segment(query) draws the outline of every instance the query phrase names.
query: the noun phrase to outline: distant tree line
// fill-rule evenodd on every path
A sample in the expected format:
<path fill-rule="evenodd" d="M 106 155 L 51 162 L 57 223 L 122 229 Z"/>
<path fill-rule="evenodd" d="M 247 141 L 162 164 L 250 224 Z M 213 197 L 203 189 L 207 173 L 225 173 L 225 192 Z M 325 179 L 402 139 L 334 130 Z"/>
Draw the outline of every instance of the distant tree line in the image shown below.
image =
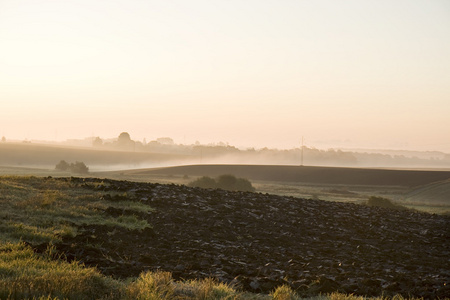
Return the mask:
<path fill-rule="evenodd" d="M 70 163 L 70 164 L 64 160 L 61 160 L 57 165 L 56 163 L 55 169 L 59 171 L 69 171 L 73 173 L 84 174 L 88 173 L 89 172 L 89 168 L 84 164 L 86 163 L 76 161 L 75 163 Z"/>
<path fill-rule="evenodd" d="M 304 165 L 327 166 L 345 166 L 350 167 L 381 166 L 406 166 L 410 167 L 421 166 L 435 166 L 439 167 L 450 166 L 450 154 L 435 152 L 423 153 L 423 156 L 419 153 L 403 151 L 388 153 L 345 151 L 333 149 L 323 150 L 310 147 L 297 148 L 285 150 L 264 148 L 260 149 L 249 148 L 247 149 L 240 149 L 223 142 L 212 144 L 203 145 L 198 142 L 190 145 L 176 144 L 171 138 L 167 137 L 158 138 L 148 143 L 145 139 L 141 141 L 132 140 L 130 134 L 126 132 L 122 132 L 116 139 L 110 140 L 103 140 L 99 137 L 92 139 L 92 147 L 128 151 L 162 153 L 188 155 L 199 160 L 223 158 L 228 160 L 232 163 L 237 163 L 241 162 L 259 164 L 266 164 L 268 161 L 271 164 L 300 164 L 303 151 L 304 161 Z"/>

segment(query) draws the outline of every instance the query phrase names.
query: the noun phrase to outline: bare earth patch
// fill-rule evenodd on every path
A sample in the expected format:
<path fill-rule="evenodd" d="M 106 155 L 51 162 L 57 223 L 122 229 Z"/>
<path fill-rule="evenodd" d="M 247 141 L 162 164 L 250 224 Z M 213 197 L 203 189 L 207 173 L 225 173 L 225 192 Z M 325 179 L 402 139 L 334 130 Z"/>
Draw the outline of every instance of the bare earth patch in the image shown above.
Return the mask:
<path fill-rule="evenodd" d="M 450 217 L 407 211 L 399 211 L 345 203 L 329 202 L 263 194 L 200 189 L 183 186 L 140 183 L 103 179 L 103 185 L 89 184 L 99 179 L 82 179 L 72 178 L 72 182 L 92 191 L 101 192 L 101 197 L 109 202 L 130 201 L 151 206 L 152 210 L 140 212 L 115 205 L 105 209 L 101 212 L 104 217 L 133 217 L 137 220 L 145 220 L 151 227 L 133 230 L 122 227 L 113 227 L 101 224 L 78 226 L 77 236 L 66 235 L 55 247 L 70 260 L 77 259 L 89 266 L 97 266 L 102 273 L 120 278 L 133 277 L 147 270 L 171 271 L 175 279 L 191 279 L 212 277 L 224 282 L 235 284 L 248 291 L 269 293 L 277 286 L 288 285 L 304 296 L 337 291 L 359 295 L 373 296 L 401 294 L 407 296 L 433 298 L 449 296 L 450 268 Z M 35 245 L 36 251 L 45 250 L 46 244 Z"/>

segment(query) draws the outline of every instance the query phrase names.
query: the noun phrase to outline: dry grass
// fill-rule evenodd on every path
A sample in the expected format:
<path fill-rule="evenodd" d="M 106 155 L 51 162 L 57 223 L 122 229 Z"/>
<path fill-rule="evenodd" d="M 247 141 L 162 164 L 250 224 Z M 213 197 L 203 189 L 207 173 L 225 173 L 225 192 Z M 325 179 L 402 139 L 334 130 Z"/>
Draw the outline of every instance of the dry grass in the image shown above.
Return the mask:
<path fill-rule="evenodd" d="M 55 256 L 54 249 L 50 246 L 44 254 L 37 254 L 28 246 L 23 243 L 5 243 L 0 246 L 0 299 L 118 299 L 129 300 L 133 299 L 166 300 L 172 299 L 177 300 L 209 300 L 220 299 L 229 300 L 233 299 L 238 300 L 297 300 L 301 299 L 320 300 L 360 300 L 371 299 L 380 300 L 389 299 L 384 297 L 372 298 L 335 293 L 307 298 L 302 298 L 288 286 L 280 286 L 269 295 L 248 293 L 210 278 L 201 280 L 181 281 L 174 281 L 170 272 L 144 272 L 137 278 L 124 282 L 102 275 L 94 268 L 90 268 L 76 262 L 69 263 L 60 257 Z M 404 300 L 402 296 L 395 296 L 394 300 Z"/>
<path fill-rule="evenodd" d="M 8 243 L 0 245 L 0 299 L 15 299 L 38 298 L 44 297 L 44 299 L 58 298 L 77 299 L 100 299 L 119 298 L 122 287 L 122 283 L 113 280 L 100 274 L 96 269 L 86 267 L 75 262 L 69 263 L 60 259 L 54 259 L 51 247 L 44 255 L 39 255 L 33 252 L 31 248 L 22 243 L 15 244 Z"/>

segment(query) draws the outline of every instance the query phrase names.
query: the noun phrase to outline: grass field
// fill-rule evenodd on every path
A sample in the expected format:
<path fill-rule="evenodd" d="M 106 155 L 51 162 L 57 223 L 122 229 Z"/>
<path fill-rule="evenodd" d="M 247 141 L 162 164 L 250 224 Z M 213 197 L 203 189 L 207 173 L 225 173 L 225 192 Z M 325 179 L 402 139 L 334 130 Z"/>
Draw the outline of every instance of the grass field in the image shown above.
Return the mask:
<path fill-rule="evenodd" d="M 60 241 L 64 235 L 76 235 L 76 226 L 81 225 L 88 225 L 99 224 L 130 229 L 144 229 L 150 225 L 132 217 L 115 218 L 102 216 L 99 214 L 108 207 L 121 208 L 125 207 L 135 211 L 148 211 L 150 207 L 129 202 L 114 202 L 102 200 L 102 193 L 94 193 L 71 183 L 70 179 L 63 181 L 57 181 L 50 178 L 44 179 L 32 176 L 2 176 L 0 183 L 1 192 L 0 205 L 1 217 L 0 230 L 0 236 L 3 241 L 19 242 L 24 240 L 34 244 L 39 243 Z M 100 180 L 94 185 L 103 185 Z"/>

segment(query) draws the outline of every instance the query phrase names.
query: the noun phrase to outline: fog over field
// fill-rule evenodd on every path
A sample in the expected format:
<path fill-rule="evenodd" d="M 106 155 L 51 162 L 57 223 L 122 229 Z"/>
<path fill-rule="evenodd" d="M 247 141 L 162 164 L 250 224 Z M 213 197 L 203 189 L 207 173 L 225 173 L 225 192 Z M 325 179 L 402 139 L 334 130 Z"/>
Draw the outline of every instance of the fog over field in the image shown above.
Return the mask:
<path fill-rule="evenodd" d="M 309 149 L 373 149 L 450 152 L 450 59 L 450 4 L 447 0 L 425 1 L 299 1 L 295 0 L 275 1 L 210 1 L 202 0 L 184 1 L 66 0 L 58 1 L 26 0 L 2 0 L 0 5 L 0 136 L 9 141 L 63 141 L 88 137 L 114 138 L 121 132 L 129 132 L 134 140 L 143 143 L 170 136 L 176 144 L 193 145 L 223 144 L 245 149 L 250 148 L 289 149 L 300 148 L 302 144 Z M 263 163 L 266 157 L 261 155 L 260 161 L 253 156 L 253 162 Z M 274 163 L 286 163 L 285 159 L 272 159 Z M 227 154 L 223 161 L 236 160 Z"/>
<path fill-rule="evenodd" d="M 144 168 L 153 168 L 183 165 L 229 164 L 256 165 L 326 166 L 335 167 L 374 168 L 427 169 L 450 170 L 450 154 L 436 151 L 421 152 L 417 151 L 395 151 L 322 149 L 310 148 L 305 146 L 291 149 L 248 148 L 242 149 L 222 143 L 205 145 L 198 143 L 189 145 L 177 144 L 170 138 L 162 138 L 144 143 L 132 139 L 129 133 L 124 132 L 114 139 L 89 138 L 81 140 L 73 140 L 62 143 L 48 142 L 20 142 L 8 141 L 0 142 L 0 166 L 54 169 L 57 163 L 61 161 L 72 162 L 83 162 L 93 171 L 122 170 Z"/>

